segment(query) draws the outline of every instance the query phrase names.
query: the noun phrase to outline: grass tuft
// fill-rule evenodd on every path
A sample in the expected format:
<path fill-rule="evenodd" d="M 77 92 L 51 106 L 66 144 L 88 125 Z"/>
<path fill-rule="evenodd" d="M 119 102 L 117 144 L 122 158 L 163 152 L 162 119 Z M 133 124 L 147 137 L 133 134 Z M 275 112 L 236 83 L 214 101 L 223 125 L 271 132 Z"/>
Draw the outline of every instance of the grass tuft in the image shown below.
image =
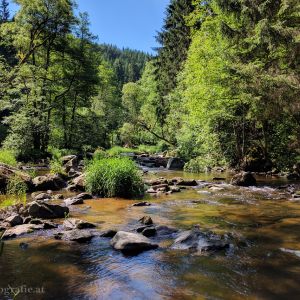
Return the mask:
<path fill-rule="evenodd" d="M 88 191 L 92 193 L 97 194 L 101 197 L 115 197 L 132 198 L 140 196 L 144 193 L 144 187 L 142 179 L 138 169 L 135 163 L 126 157 L 118 157 L 114 158 L 105 158 L 97 160 L 94 160 L 88 165 L 86 175 L 86 186 Z"/>

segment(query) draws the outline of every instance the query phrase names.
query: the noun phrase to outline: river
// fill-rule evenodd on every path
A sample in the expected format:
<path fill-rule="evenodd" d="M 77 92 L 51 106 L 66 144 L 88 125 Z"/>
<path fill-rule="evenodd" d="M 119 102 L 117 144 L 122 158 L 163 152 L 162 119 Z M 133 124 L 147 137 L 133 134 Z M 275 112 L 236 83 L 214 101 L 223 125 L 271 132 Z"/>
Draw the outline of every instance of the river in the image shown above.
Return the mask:
<path fill-rule="evenodd" d="M 72 212 L 72 216 L 97 223 L 100 229 L 127 229 L 143 215 L 150 215 L 156 224 L 172 226 L 184 230 L 198 223 L 201 228 L 220 234 L 229 234 L 240 242 L 224 252 L 207 255 L 197 255 L 184 251 L 170 249 L 171 240 L 162 241 L 158 250 L 149 251 L 133 257 L 126 257 L 110 247 L 108 239 L 97 237 L 87 244 L 69 243 L 55 240 L 50 232 L 46 235 L 39 232 L 17 239 L 5 241 L 0 261 L 0 299 L 13 299 L 9 287 L 22 289 L 22 293 L 15 297 L 22 300 L 63 299 L 152 299 L 226 299 L 230 300 L 247 299 L 300 299 L 300 201 L 293 200 L 275 186 L 284 183 L 277 179 L 269 180 L 259 177 L 259 186 L 255 188 L 240 188 L 221 184 L 219 189 L 192 188 L 182 192 L 149 200 L 153 204 L 148 207 L 131 207 L 136 201 L 117 199 L 108 199 L 86 200 L 84 205 L 75 208 Z M 155 176 L 164 176 L 168 178 L 176 176 L 207 180 L 211 180 L 213 175 L 193 175 L 180 172 L 158 172 Z M 20 243 L 28 243 L 28 248 L 20 247 Z"/>

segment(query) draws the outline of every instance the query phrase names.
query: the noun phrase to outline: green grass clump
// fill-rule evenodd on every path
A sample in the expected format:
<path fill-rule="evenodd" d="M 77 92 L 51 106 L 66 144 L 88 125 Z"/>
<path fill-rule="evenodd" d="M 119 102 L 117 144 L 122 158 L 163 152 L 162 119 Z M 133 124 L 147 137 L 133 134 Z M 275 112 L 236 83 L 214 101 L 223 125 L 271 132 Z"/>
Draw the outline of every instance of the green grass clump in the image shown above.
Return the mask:
<path fill-rule="evenodd" d="M 97 194 L 101 197 L 115 197 L 132 198 L 140 196 L 144 193 L 144 186 L 138 169 L 135 163 L 126 157 L 117 157 L 115 158 L 106 158 L 98 160 L 94 160 L 88 165 L 86 173 L 86 186 L 88 191 L 92 193 Z"/>
<path fill-rule="evenodd" d="M 3 163 L 12 166 L 17 166 L 17 161 L 15 155 L 12 151 L 3 149 L 0 149 L 0 163 Z"/>

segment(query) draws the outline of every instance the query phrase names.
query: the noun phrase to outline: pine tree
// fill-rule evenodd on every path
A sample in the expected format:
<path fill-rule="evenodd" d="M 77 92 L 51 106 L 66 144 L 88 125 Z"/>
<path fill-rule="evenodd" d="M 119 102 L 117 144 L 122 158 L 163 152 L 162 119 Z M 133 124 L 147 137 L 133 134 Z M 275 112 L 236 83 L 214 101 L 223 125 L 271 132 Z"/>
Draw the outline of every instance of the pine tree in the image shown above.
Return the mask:
<path fill-rule="evenodd" d="M 8 21 L 10 16 L 9 10 L 8 6 L 9 8 L 9 2 L 8 4 L 7 0 L 1 0 L 0 5 L 0 23 L 3 23 Z"/>
<path fill-rule="evenodd" d="M 176 79 L 178 74 L 181 70 L 186 59 L 187 53 L 191 40 L 191 29 L 187 24 L 187 18 L 194 9 L 193 0 L 172 0 L 166 11 L 166 16 L 162 30 L 157 36 L 157 40 L 161 46 L 156 49 L 158 54 L 155 63 L 156 69 L 156 79 L 158 83 L 158 91 L 160 96 L 160 100 L 157 104 L 156 111 L 157 117 L 162 128 L 165 126 L 165 122 L 168 114 L 170 104 L 167 99 L 168 93 L 174 89 L 176 85 Z"/>

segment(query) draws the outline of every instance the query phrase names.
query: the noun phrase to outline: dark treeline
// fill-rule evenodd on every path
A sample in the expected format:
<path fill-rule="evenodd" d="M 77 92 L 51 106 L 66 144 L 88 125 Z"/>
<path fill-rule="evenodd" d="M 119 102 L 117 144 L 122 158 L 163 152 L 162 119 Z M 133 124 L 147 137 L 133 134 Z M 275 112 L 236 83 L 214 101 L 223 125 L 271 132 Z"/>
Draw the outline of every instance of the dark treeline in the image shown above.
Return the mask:
<path fill-rule="evenodd" d="M 93 150 L 98 147 L 110 147 L 116 144 L 135 146 L 143 144 L 156 145 L 159 150 L 167 149 L 189 161 L 186 168 L 191 171 L 201 171 L 208 166 L 225 165 L 259 171 L 290 168 L 300 157 L 299 43 L 299 0 L 256 0 L 252 1 L 236 0 L 172 0 L 166 11 L 164 26 L 156 36 L 160 46 L 156 48 L 157 55 L 152 57 L 142 52 L 125 49 L 121 50 L 111 45 L 98 45 L 90 31 L 87 14 L 74 15 L 74 2 L 69 0 L 17 0 L 20 10 L 11 21 L 6 0 L 2 0 L 0 11 L 1 24 L 0 33 L 1 135 L 3 147 L 13 149 L 21 157 L 40 156 L 52 147 L 62 149 Z"/>

